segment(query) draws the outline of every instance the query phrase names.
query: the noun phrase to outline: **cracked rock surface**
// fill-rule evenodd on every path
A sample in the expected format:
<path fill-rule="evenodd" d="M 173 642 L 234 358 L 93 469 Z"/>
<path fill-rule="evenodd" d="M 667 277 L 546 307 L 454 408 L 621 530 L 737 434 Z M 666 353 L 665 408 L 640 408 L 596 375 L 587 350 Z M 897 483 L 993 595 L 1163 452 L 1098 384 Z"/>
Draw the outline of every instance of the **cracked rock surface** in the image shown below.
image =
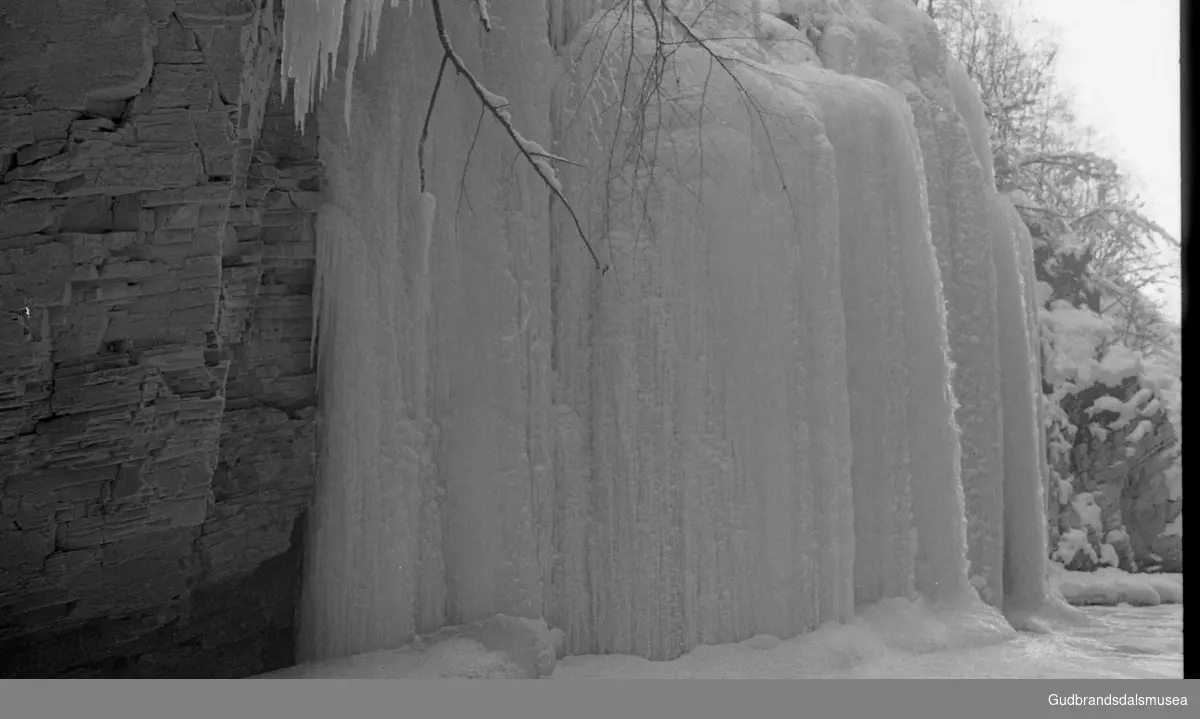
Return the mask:
<path fill-rule="evenodd" d="M 0 7 L 0 476 L 0 677 L 245 676 L 292 663 L 291 629 L 299 585 L 300 520 L 313 485 L 315 386 L 309 355 L 314 247 L 313 216 L 318 180 L 315 127 L 298 137 L 277 85 L 279 7 L 267 0 L 42 0 Z"/>

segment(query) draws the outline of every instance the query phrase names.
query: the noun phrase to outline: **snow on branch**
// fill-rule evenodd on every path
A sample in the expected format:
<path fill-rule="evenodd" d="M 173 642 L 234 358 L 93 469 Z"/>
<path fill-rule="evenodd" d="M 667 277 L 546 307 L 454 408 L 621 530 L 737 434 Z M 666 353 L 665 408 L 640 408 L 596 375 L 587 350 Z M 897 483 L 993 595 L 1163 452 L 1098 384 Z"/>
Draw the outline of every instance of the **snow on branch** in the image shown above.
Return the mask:
<path fill-rule="evenodd" d="M 1038 164 L 1044 164 L 1061 166 L 1075 171 L 1081 175 L 1091 177 L 1112 177 L 1116 172 L 1115 164 L 1110 160 L 1099 156 L 1092 152 L 1066 151 L 1068 152 L 1039 152 L 1022 155 L 1012 160 L 1012 169 L 1017 170 L 1029 165 Z"/>
<path fill-rule="evenodd" d="M 484 30 L 490 32 L 492 28 L 491 18 L 489 14 L 488 4 L 489 0 L 474 0 L 476 5 L 481 25 L 483 26 Z"/>
<path fill-rule="evenodd" d="M 517 148 L 549 190 L 563 205 L 572 218 L 578 233 L 602 275 L 608 271 L 608 265 L 602 265 L 590 243 L 572 206 L 564 196 L 562 186 L 550 161 L 566 161 L 548 152 L 537 142 L 524 138 L 514 127 L 511 115 L 506 108 L 509 104 L 506 99 L 487 90 L 470 71 L 452 46 L 446 31 L 440 0 L 431 0 L 438 38 L 444 53 L 422 128 L 418 153 L 421 193 L 426 194 L 426 182 L 424 162 L 424 147 L 441 81 L 447 61 L 453 65 L 456 72 L 466 80 L 485 108 L 503 128 Z M 476 0 L 484 30 L 491 30 L 486 0 Z"/>

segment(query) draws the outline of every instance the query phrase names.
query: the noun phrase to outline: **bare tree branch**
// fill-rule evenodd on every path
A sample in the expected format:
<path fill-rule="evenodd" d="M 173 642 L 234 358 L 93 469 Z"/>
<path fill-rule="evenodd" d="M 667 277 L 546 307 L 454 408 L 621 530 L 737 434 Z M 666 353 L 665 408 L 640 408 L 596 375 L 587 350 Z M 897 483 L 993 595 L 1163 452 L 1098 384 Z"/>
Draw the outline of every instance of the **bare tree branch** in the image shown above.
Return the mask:
<path fill-rule="evenodd" d="M 422 192 L 425 191 L 423 154 L 423 147 L 428 135 L 428 130 L 437 93 L 440 87 L 441 75 L 447 61 L 454 66 L 456 72 L 466 80 L 483 105 L 502 127 L 535 172 L 551 192 L 564 206 L 571 217 L 582 240 L 602 275 L 608 271 L 608 265 L 602 265 L 591 245 L 572 206 L 563 194 L 560 184 L 551 167 L 546 163 L 546 159 L 563 159 L 549 154 L 536 143 L 525 139 L 513 126 L 510 114 L 504 108 L 509 104 L 506 100 L 483 87 L 454 49 L 446 30 L 440 0 L 431 0 L 438 38 L 444 53 L 438 76 L 422 130 L 418 156 Z M 490 30 L 486 0 L 476 0 L 485 29 Z"/>
<path fill-rule="evenodd" d="M 421 194 L 426 192 L 426 181 L 424 163 L 424 149 L 428 134 L 430 123 L 446 65 L 449 59 L 449 55 L 444 55 L 441 61 L 426 113 L 418 146 L 418 162 Z"/>

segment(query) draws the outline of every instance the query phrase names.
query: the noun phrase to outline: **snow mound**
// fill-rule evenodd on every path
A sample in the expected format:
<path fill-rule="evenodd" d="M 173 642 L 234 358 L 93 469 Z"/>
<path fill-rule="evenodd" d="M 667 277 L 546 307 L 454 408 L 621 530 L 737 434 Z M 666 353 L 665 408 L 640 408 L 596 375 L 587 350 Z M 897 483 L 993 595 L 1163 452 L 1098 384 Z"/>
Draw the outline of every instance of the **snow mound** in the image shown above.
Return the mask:
<path fill-rule="evenodd" d="M 399 648 L 359 654 L 341 658 L 303 664 L 259 676 L 265 678 L 538 678 L 549 675 L 554 669 L 556 654 L 562 642 L 562 631 L 548 628 L 543 620 L 531 620 L 499 614 L 487 619 L 464 625 L 446 627 L 431 635 Z"/>
<path fill-rule="evenodd" d="M 861 621 L 880 637 L 886 646 L 912 653 L 924 653 L 989 645 L 1008 640 L 1014 636 L 1014 631 L 998 614 L 979 605 L 970 603 L 950 604 L 927 603 L 922 597 L 915 600 L 899 599 L 887 599 L 860 610 Z"/>
<path fill-rule="evenodd" d="M 753 649 L 766 650 L 775 649 L 782 642 L 779 638 L 773 635 L 763 634 L 751 638 L 743 643 L 746 647 Z"/>
<path fill-rule="evenodd" d="M 578 656 L 561 660 L 550 678 L 867 678 L 871 677 L 1176 678 L 1182 675 L 1181 609 L 1178 605 L 1151 607 L 1093 607 L 1087 611 L 1096 619 L 1087 627 L 1046 634 L 1014 633 L 1006 628 L 964 635 L 961 609 L 932 606 L 922 600 L 890 599 L 863 608 L 862 617 L 848 624 L 827 623 L 809 634 L 787 640 L 761 633 L 744 642 L 700 647 L 673 661 L 656 662 L 629 655 Z M 423 678 L 499 677 L 522 676 L 512 661 L 480 634 L 465 636 L 461 634 L 428 644 L 434 637 L 401 649 L 375 652 L 283 670 L 264 677 Z M 545 629 L 544 623 L 505 618 L 491 621 L 495 630 L 539 633 L 546 645 L 558 643 L 559 632 Z M 1162 581 L 1180 585 L 1180 575 L 1161 575 Z M 983 629 L 996 620 L 989 612 L 983 616 Z"/>
<path fill-rule="evenodd" d="M 741 643 L 699 646 L 674 660 L 657 662 L 629 655 L 594 655 L 563 658 L 552 678 L 785 678 L 850 677 L 876 674 L 872 667 L 902 664 L 918 655 L 933 656 L 942 651 L 969 650 L 996 646 L 1012 640 L 1016 635 L 996 613 L 976 605 L 950 606 L 933 605 L 922 599 L 889 598 L 861 608 L 856 619 L 849 623 L 826 622 L 814 631 L 785 641 L 771 635 L 758 635 Z"/>
<path fill-rule="evenodd" d="M 1051 584 L 1069 604 L 1077 606 L 1130 604 L 1136 606 L 1155 606 L 1161 603 L 1182 603 L 1183 589 L 1180 574 L 1131 574 L 1112 567 L 1107 567 L 1093 572 L 1081 572 L 1058 569 L 1051 574 Z"/>

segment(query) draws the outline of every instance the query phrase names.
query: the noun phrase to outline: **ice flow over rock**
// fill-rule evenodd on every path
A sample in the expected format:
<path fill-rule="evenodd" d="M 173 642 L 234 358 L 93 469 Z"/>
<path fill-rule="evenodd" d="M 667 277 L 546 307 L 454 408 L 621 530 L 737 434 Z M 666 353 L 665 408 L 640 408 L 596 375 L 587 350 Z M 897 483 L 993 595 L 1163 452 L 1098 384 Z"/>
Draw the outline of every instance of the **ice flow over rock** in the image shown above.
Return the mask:
<path fill-rule="evenodd" d="M 571 654 L 619 652 L 666 660 L 699 644 L 741 641 L 762 634 L 790 637 L 853 615 L 856 605 L 920 593 L 971 630 L 998 637 L 1009 631 L 996 608 L 1024 629 L 1046 612 L 1066 612 L 1046 595 L 1043 477 L 1035 395 L 1028 236 L 992 186 L 986 126 L 974 86 L 947 58 L 933 23 L 905 0 L 789 2 L 803 29 L 770 14 L 779 2 L 667 2 L 669 13 L 651 18 L 642 3 L 558 0 L 503 4 L 502 32 L 479 33 L 476 18 L 454 7 L 446 30 L 483 85 L 504 96 L 523 136 L 578 164 L 556 167 L 561 185 L 610 272 L 600 276 L 562 205 L 548 203 L 546 190 L 465 83 L 443 83 L 426 145 L 429 199 L 419 195 L 415 144 L 441 54 L 427 4 L 379 15 L 377 50 L 355 70 L 350 109 L 328 100 L 318 111 L 328 192 L 318 225 L 318 358 L 323 412 L 320 481 L 307 536 L 300 654 L 309 661 L 395 648 L 449 625 L 464 625 L 500 614 L 546 620 Z"/>

